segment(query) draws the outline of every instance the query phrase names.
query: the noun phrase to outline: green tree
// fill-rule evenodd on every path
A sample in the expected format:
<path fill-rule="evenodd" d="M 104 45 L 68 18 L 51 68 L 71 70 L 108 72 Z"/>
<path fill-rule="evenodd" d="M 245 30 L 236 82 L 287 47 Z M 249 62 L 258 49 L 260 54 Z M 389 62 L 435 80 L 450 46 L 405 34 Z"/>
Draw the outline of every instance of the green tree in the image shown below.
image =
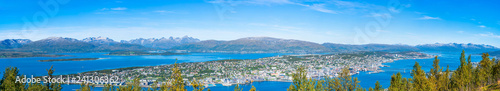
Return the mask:
<path fill-rule="evenodd" d="M 127 81 L 126 86 L 124 86 L 118 87 L 118 91 L 141 91 L 142 89 L 140 86 L 140 79 L 138 78 L 134 78 L 132 82 L 128 82 Z"/>
<path fill-rule="evenodd" d="M 289 91 L 294 91 L 305 90 L 307 85 L 308 78 L 306 78 L 307 72 L 306 74 L 305 67 L 300 66 L 302 67 L 297 68 L 296 72 L 293 74 L 292 75 L 293 81 L 288 90 Z"/>
<path fill-rule="evenodd" d="M 242 91 L 242 88 L 239 87 L 239 84 L 237 84 L 234 89 L 234 91 Z"/>
<path fill-rule="evenodd" d="M 470 82 L 465 78 L 469 78 L 468 75 L 470 75 L 469 72 L 471 67 L 469 67 L 470 62 L 468 62 L 466 63 L 465 55 L 465 51 L 463 49 L 460 58 L 460 64 L 456 71 L 452 74 L 451 82 L 451 86 L 450 87 L 454 89 L 452 90 L 464 90 L 465 84 L 467 84 L 467 82 Z"/>
<path fill-rule="evenodd" d="M 378 91 L 382 91 L 383 90 L 382 86 L 381 86 L 379 81 L 376 81 L 375 85 L 375 89 L 373 90 Z"/>
<path fill-rule="evenodd" d="M 111 84 L 104 84 L 103 90 L 101 91 L 115 91 L 114 86 Z"/>
<path fill-rule="evenodd" d="M 413 86 L 414 90 L 419 91 L 434 91 L 435 89 L 435 88 L 429 81 L 426 77 L 426 76 L 425 72 L 421 69 L 421 66 L 417 63 L 419 62 L 415 62 L 415 64 L 412 71 L 413 83 L 414 83 Z"/>
<path fill-rule="evenodd" d="M 482 58 L 482 59 L 479 63 L 479 73 L 478 73 L 479 75 L 478 80 L 480 81 L 479 84 L 480 87 L 487 85 L 485 84 L 490 84 L 492 81 L 490 73 L 491 75 L 491 69 L 493 65 L 493 63 L 489 58 L 489 54 L 487 53 L 483 53 Z"/>
<path fill-rule="evenodd" d="M 94 91 L 92 90 L 96 87 L 92 84 L 90 83 L 81 83 L 80 86 L 81 84 L 80 89 L 75 90 L 77 91 Z"/>
<path fill-rule="evenodd" d="M 408 80 L 404 78 L 403 79 L 401 73 L 398 72 L 397 74 L 393 74 L 391 77 L 391 84 L 388 89 L 390 91 L 401 91 L 410 90 L 406 88 Z"/>
<path fill-rule="evenodd" d="M 47 86 L 49 91 L 61 91 L 62 88 L 60 83 L 46 83 Z M 55 77 L 51 74 L 53 74 L 55 70 L 53 70 L 53 66 L 51 66 L 50 69 L 47 69 L 49 79 L 50 78 L 54 78 Z"/>
<path fill-rule="evenodd" d="M 193 88 L 193 91 L 203 91 L 204 89 L 203 85 L 198 81 L 195 79 L 192 81 L 191 80 L 191 84 Z"/>
<path fill-rule="evenodd" d="M 16 67 L 7 67 L 4 72 L 4 74 L 1 81 L 0 82 L 1 86 L 0 84 L 0 89 L 4 90 L 5 91 L 20 91 L 24 90 L 25 84 L 19 82 L 15 83 L 16 79 L 17 76 L 22 77 L 20 76 L 19 75 L 19 69 Z M 21 77 L 20 79 L 22 79 Z"/>
<path fill-rule="evenodd" d="M 500 61 L 495 59 L 494 57 L 492 60 L 496 60 L 496 62 L 492 69 L 492 76 L 495 82 L 496 80 L 499 85 L 500 83 Z"/>
<path fill-rule="evenodd" d="M 180 68 L 179 68 L 177 63 L 175 63 L 174 66 L 174 68 L 172 68 L 173 74 L 172 72 L 171 79 L 173 79 L 172 83 L 171 81 L 172 87 L 170 88 L 171 90 L 172 91 L 186 91 L 185 87 L 184 83 L 185 84 L 182 77 L 182 72 L 181 74 Z"/>

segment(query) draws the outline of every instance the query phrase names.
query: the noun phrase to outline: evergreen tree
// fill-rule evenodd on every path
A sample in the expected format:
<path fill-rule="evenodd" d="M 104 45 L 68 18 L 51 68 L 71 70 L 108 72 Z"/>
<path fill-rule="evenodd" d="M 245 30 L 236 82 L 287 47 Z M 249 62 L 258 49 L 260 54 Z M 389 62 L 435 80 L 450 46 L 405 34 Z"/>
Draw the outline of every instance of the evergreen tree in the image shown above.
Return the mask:
<path fill-rule="evenodd" d="M 111 84 L 104 84 L 103 90 L 101 91 L 115 91 L 115 89 L 113 85 Z"/>
<path fill-rule="evenodd" d="M 46 83 L 47 86 L 49 91 L 61 91 L 62 88 L 60 83 Z M 47 69 L 48 75 L 48 77 L 53 78 L 55 77 L 51 74 L 53 74 L 55 70 L 53 70 L 53 66 L 51 66 L 50 69 Z"/>
<path fill-rule="evenodd" d="M 465 55 L 465 51 L 463 50 L 460 57 L 460 64 L 456 71 L 452 74 L 451 82 L 451 86 L 449 86 L 455 90 L 463 90 L 465 85 L 468 81 L 465 79 L 469 77 L 467 76 L 469 72 L 468 71 L 470 62 L 466 63 Z"/>
<path fill-rule="evenodd" d="M 288 90 L 289 91 L 294 91 L 305 90 L 305 89 L 307 85 L 308 78 L 306 78 L 307 72 L 306 74 L 305 68 L 301 66 L 302 67 L 297 68 L 296 72 L 293 74 L 292 75 L 293 81 Z"/>
<path fill-rule="evenodd" d="M 239 88 L 239 84 L 237 84 L 234 89 L 234 91 L 242 91 L 242 88 Z"/>
<path fill-rule="evenodd" d="M 491 83 L 491 68 L 493 64 L 493 63 L 489 58 L 489 54 L 485 53 L 483 53 L 482 58 L 482 59 L 479 64 L 479 74 L 478 72 L 479 76 L 478 79 L 480 82 L 479 81 L 479 86 L 481 86 L 481 87 Z"/>
<path fill-rule="evenodd" d="M 379 82 L 380 81 L 376 81 L 375 85 L 375 89 L 373 90 L 378 91 L 382 91 L 383 89 Z"/>
<path fill-rule="evenodd" d="M 75 90 L 77 91 L 93 91 L 95 87 L 95 85 L 90 83 L 82 83 L 79 85 L 81 85 L 80 89 Z M 131 91 L 133 90 L 128 90 Z M 122 91 L 124 91 L 123 89 Z"/>
<path fill-rule="evenodd" d="M 204 89 L 204 88 L 201 82 L 197 81 L 195 78 L 192 82 L 191 80 L 191 84 L 193 88 L 193 91 L 203 91 Z"/>
<path fill-rule="evenodd" d="M 499 85 L 500 83 L 500 61 L 495 59 L 494 57 L 492 60 L 496 60 L 496 62 L 492 69 L 492 74 L 493 80 L 497 82 Z"/>
<path fill-rule="evenodd" d="M 415 64 L 412 71 L 413 83 L 414 90 L 419 91 L 431 91 L 435 90 L 435 88 L 429 81 L 426 77 L 426 76 L 425 72 L 421 69 L 421 66 L 417 63 L 419 62 L 415 62 Z"/>
<path fill-rule="evenodd" d="M 390 91 L 398 91 L 403 87 L 399 85 L 401 85 L 401 77 L 397 76 L 400 75 L 400 73 L 398 73 L 398 75 L 394 74 L 391 76 L 391 80 L 390 84 L 391 84 L 388 89 Z"/>
<path fill-rule="evenodd" d="M 20 76 L 19 75 L 19 69 L 16 67 L 7 67 L 4 72 L 4 74 L 1 81 L 0 82 L 0 88 L 5 91 L 20 91 L 24 90 L 25 84 L 19 82 L 15 83 L 16 79 L 17 76 L 22 77 Z M 21 77 L 20 79 L 22 79 Z"/>
<path fill-rule="evenodd" d="M 172 72 L 171 79 L 173 79 L 171 90 L 172 91 L 186 91 L 184 83 L 182 76 L 182 74 L 180 70 L 180 68 L 179 68 L 177 63 L 175 63 L 174 66 L 174 68 L 172 68 L 173 74 Z"/>

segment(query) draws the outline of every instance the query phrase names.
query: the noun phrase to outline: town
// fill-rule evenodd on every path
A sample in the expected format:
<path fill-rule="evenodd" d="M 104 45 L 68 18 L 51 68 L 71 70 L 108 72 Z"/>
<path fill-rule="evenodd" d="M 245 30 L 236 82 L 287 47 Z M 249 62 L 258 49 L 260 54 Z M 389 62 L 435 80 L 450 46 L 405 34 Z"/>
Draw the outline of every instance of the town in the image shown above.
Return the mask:
<path fill-rule="evenodd" d="M 349 66 L 350 75 L 359 74 L 360 71 L 367 71 L 371 74 L 381 72 L 380 67 L 385 67 L 382 63 L 391 62 L 404 59 L 425 59 L 432 58 L 432 55 L 416 52 L 400 52 L 396 53 L 380 52 L 358 52 L 354 53 L 344 53 L 321 55 L 316 54 L 300 55 L 284 55 L 248 60 L 239 60 L 235 59 L 188 63 L 178 63 L 178 67 L 181 69 L 183 78 L 188 85 L 191 80 L 197 80 L 203 83 L 206 87 L 215 86 L 215 84 L 221 84 L 225 86 L 229 86 L 235 84 L 245 84 L 260 81 L 280 81 L 289 82 L 293 80 L 291 76 L 298 66 L 303 66 L 307 68 L 307 77 L 311 78 L 332 77 L 336 77 L 343 67 Z M 156 81 L 160 83 L 166 83 L 172 72 L 171 69 L 175 66 L 172 64 L 168 65 L 139 67 L 126 68 L 107 70 L 93 71 L 75 74 L 71 74 L 74 76 L 118 76 L 120 82 L 112 85 L 123 85 L 135 78 L 140 78 L 141 86 L 148 86 L 152 84 Z M 98 86 L 104 84 L 108 84 L 106 83 L 97 83 Z"/>

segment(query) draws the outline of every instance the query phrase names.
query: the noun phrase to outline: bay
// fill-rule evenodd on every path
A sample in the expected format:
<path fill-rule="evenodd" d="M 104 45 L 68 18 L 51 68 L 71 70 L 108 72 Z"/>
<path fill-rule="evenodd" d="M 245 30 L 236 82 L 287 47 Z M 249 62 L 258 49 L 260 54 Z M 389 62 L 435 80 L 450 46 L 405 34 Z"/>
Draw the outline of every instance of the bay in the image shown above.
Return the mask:
<path fill-rule="evenodd" d="M 0 68 L 4 69 L 9 66 L 13 66 L 17 67 L 21 70 L 21 74 L 35 75 L 39 76 L 42 75 L 46 75 L 46 70 L 53 64 L 57 74 L 68 74 L 89 71 L 107 69 L 142 66 L 151 66 L 169 64 L 175 63 L 175 59 L 178 59 L 177 63 L 188 62 L 201 62 L 214 60 L 231 59 L 255 59 L 264 57 L 268 57 L 280 55 L 289 55 L 291 54 L 275 53 L 243 54 L 217 53 L 193 53 L 189 55 L 150 56 L 118 56 L 102 55 L 103 53 L 67 53 L 66 55 L 74 55 L 74 57 L 67 57 L 49 58 L 45 57 L 25 58 L 0 59 Z M 394 74 L 401 73 L 404 77 L 411 78 L 410 72 L 416 61 L 421 65 L 423 70 L 427 72 L 432 68 L 433 58 L 429 59 L 412 59 L 400 60 L 390 63 L 383 63 L 391 67 L 380 68 L 385 71 L 384 72 L 369 74 L 366 72 L 360 72 L 360 74 L 352 75 L 359 78 L 361 86 L 365 88 L 374 87 L 375 82 L 379 81 L 384 88 L 388 88 L 390 84 L 390 77 Z M 440 61 L 439 65 L 445 69 L 448 64 L 450 70 L 455 70 L 460 64 L 459 58 L 460 56 L 460 52 L 423 52 L 430 54 L 439 56 Z M 249 90 L 253 85 L 260 91 L 285 91 L 291 83 L 289 82 L 256 82 L 251 84 L 241 85 L 239 86 L 245 90 Z M 71 58 L 86 58 L 89 57 L 94 57 L 105 58 L 105 59 L 86 61 L 71 61 L 49 62 L 39 62 L 36 60 Z M 219 84 L 214 87 L 208 87 L 213 91 L 232 91 L 235 86 L 223 86 Z M 63 85 L 63 90 L 70 91 L 80 88 L 80 85 Z M 479 62 L 481 58 L 480 54 L 471 56 L 472 62 Z M 97 87 L 95 90 L 100 91 L 102 88 Z M 473 54 L 479 54 L 477 53 L 469 53 L 466 55 Z M 193 88 L 187 87 L 188 90 Z"/>

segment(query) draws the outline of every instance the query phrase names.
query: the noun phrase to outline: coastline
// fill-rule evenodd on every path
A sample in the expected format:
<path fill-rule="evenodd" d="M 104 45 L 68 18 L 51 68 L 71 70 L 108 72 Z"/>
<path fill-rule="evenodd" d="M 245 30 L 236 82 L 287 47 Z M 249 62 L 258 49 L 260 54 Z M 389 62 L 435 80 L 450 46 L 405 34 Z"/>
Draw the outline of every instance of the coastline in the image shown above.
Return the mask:
<path fill-rule="evenodd" d="M 171 64 L 165 64 L 167 65 L 150 66 L 132 67 L 122 68 L 116 69 L 100 70 L 83 72 L 83 73 L 92 72 L 100 72 L 98 71 L 105 72 L 115 72 L 112 70 L 118 70 L 117 72 L 124 69 L 135 69 L 148 68 L 164 66 L 173 65 Z M 416 57 L 400 58 L 396 58 L 388 60 L 381 61 L 381 63 L 390 63 L 396 61 L 410 59 L 428 59 L 433 57 L 433 55 L 423 54 L 423 53 L 421 54 L 426 56 L 420 57 L 421 56 Z M 240 82 L 229 82 L 231 83 L 216 81 L 218 82 L 212 82 L 208 84 L 230 84 L 229 87 L 230 85 L 239 84 L 248 84 L 251 82 L 247 82 L 241 83 L 241 79 Z M 282 80 L 277 79 L 279 80 L 265 80 L 253 81 L 256 82 L 265 82 L 269 81 L 274 82 L 291 82 L 291 80 L 289 79 L 285 80 L 281 79 Z M 213 61 L 197 62 L 181 63 L 181 64 L 200 63 L 205 63 L 222 61 L 224 60 L 211 60 Z M 382 65 L 377 65 L 377 70 L 372 70 L 375 71 L 383 72 L 384 71 L 379 69 L 382 67 L 388 67 L 390 66 Z M 358 74 L 360 72 L 358 71 L 363 71 L 367 72 L 371 70 L 358 70 L 354 73 L 350 75 Z M 324 76 L 335 77 L 332 75 L 321 75 L 319 76 L 311 76 L 314 77 L 326 77 Z M 280 56 L 277 57 L 275 56 L 271 57 L 266 57 L 257 59 L 255 60 L 270 58 L 279 58 Z M 309 56 L 307 55 L 291 55 L 294 56 Z M 286 55 L 282 55 L 281 57 L 285 56 Z M 248 80 L 245 81 L 251 81 L 245 78 L 246 79 Z M 69 74 L 72 75 L 76 75 L 74 74 Z M 242 78 L 237 78 L 240 79 Z M 289 54 L 288 56 L 290 56 Z M 256 80 L 255 78 L 254 80 Z"/>
<path fill-rule="evenodd" d="M 55 59 L 41 60 L 37 60 L 40 62 L 49 62 L 64 61 L 87 61 L 94 60 L 107 59 L 105 58 L 70 58 L 68 59 Z"/>

